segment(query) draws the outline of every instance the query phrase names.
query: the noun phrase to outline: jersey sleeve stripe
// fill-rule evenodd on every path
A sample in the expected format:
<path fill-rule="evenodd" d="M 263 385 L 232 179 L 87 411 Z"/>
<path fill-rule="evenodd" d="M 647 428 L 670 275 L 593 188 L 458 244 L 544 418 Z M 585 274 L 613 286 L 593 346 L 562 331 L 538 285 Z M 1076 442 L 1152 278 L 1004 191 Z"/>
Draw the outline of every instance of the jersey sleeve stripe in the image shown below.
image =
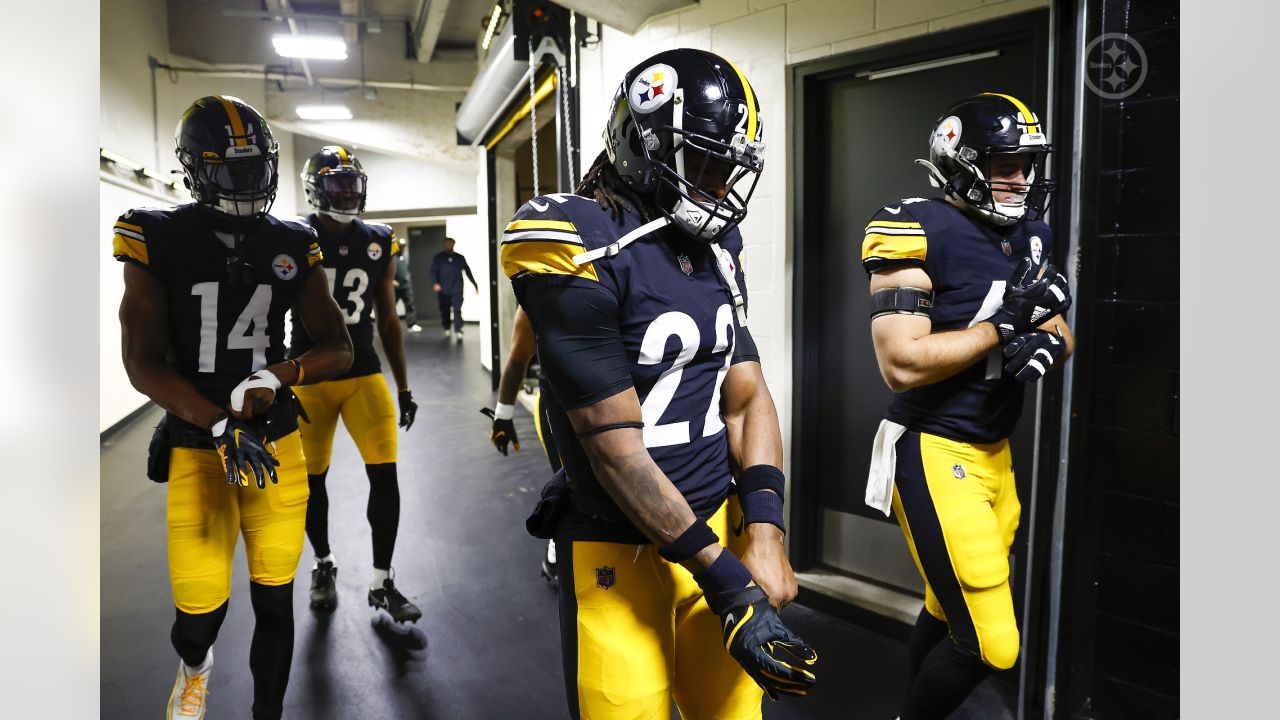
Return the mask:
<path fill-rule="evenodd" d="M 141 226 L 123 222 L 124 221 L 118 221 L 114 224 L 116 229 L 122 229 L 138 233 L 140 237 L 143 232 L 143 228 Z"/>
<path fill-rule="evenodd" d="M 862 257 L 863 261 L 874 258 L 891 261 L 896 260 L 916 260 L 922 262 L 926 261 L 927 247 L 927 239 L 923 234 L 914 236 L 889 235 L 878 233 L 869 233 L 864 237 Z"/>
<path fill-rule="evenodd" d="M 922 228 L 920 222 L 902 221 L 873 220 L 868 223 L 868 228 L 874 227 L 895 228 Z"/>
<path fill-rule="evenodd" d="M 394 238 L 391 240 L 390 251 L 392 255 L 398 255 L 400 251 L 401 246 L 398 239 Z"/>
<path fill-rule="evenodd" d="M 902 236 L 925 236 L 925 231 L 921 228 L 885 228 L 873 226 L 869 226 L 863 234 L 868 235 L 876 234 Z"/>
<path fill-rule="evenodd" d="M 149 265 L 149 254 L 145 242 L 140 239 L 116 233 L 113 238 L 113 255 L 118 259 L 131 258 L 145 265 Z"/>
<path fill-rule="evenodd" d="M 564 243 L 580 247 L 585 247 L 581 237 L 575 233 L 541 230 L 523 232 L 505 233 L 501 239 L 501 244 L 506 245 L 527 242 L 547 242 Z"/>
<path fill-rule="evenodd" d="M 312 242 L 307 253 L 308 268 L 319 262 L 322 262 L 324 258 L 323 253 L 318 243 Z"/>
<path fill-rule="evenodd" d="M 121 235 L 145 242 L 145 237 L 139 232 L 128 230 L 117 227 L 115 229 L 115 233 Z"/>
<path fill-rule="evenodd" d="M 576 233 L 577 229 L 572 222 L 535 219 L 527 219 L 525 220 L 515 220 L 506 226 L 505 232 L 510 232 L 520 230 L 533 230 L 538 229 L 564 231 Z"/>
<path fill-rule="evenodd" d="M 529 240 L 515 243 L 504 242 L 501 251 L 501 258 L 505 274 L 510 277 L 523 273 L 566 275 L 589 278 L 599 282 L 599 276 L 593 264 L 579 266 L 572 260 L 582 245 L 546 240 Z"/>

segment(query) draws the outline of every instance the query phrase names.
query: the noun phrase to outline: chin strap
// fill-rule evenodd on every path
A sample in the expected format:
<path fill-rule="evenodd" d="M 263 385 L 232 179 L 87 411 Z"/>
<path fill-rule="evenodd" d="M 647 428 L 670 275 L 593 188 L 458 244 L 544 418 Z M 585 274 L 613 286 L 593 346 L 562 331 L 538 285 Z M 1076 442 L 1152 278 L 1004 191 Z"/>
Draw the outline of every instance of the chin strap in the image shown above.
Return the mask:
<path fill-rule="evenodd" d="M 613 257 L 629 244 L 668 225 L 671 221 L 669 217 L 663 216 L 638 227 L 609 245 L 572 256 L 573 261 L 578 267 L 605 257 Z"/>

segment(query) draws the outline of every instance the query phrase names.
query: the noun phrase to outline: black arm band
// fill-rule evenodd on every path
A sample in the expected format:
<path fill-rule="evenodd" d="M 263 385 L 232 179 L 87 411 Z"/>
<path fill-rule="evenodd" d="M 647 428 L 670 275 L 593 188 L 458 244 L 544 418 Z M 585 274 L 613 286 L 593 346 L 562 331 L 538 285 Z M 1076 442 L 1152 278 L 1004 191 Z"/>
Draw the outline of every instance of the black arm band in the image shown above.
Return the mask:
<path fill-rule="evenodd" d="M 605 424 L 592 427 L 577 433 L 579 438 L 583 438 L 612 430 L 628 428 L 640 429 L 644 429 L 644 423 L 640 421 L 629 421 L 627 422 L 622 422 Z"/>
<path fill-rule="evenodd" d="M 762 464 L 747 468 L 736 480 L 737 494 L 744 518 L 744 525 L 759 523 L 770 523 L 785 532 L 783 495 L 785 486 L 785 477 L 779 468 Z"/>
<path fill-rule="evenodd" d="M 872 318 L 891 313 L 920 315 L 927 317 L 931 314 L 933 293 L 919 288 L 901 287 L 881 289 L 871 294 L 870 313 Z"/>
<path fill-rule="evenodd" d="M 784 494 L 785 484 L 785 477 L 782 471 L 773 466 L 765 464 L 752 466 L 744 470 L 736 480 L 739 496 L 759 490 L 772 490 L 780 497 Z"/>
<path fill-rule="evenodd" d="M 659 555 L 671 563 L 677 564 L 692 558 L 705 548 L 710 545 L 719 543 L 719 539 L 703 519 L 696 519 L 692 525 L 670 543 L 659 549 Z"/>

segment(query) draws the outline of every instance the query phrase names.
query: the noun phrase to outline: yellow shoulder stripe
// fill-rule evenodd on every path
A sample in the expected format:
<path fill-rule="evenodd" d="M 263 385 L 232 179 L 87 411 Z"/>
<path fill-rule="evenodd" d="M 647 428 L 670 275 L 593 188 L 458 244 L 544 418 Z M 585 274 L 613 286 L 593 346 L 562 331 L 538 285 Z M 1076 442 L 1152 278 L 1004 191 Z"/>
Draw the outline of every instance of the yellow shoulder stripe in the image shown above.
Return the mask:
<path fill-rule="evenodd" d="M 890 235 L 868 232 L 863 239 L 862 257 L 864 261 L 873 257 L 889 260 L 918 260 L 922 262 L 926 260 L 927 250 L 927 238 L 922 235 Z"/>
<path fill-rule="evenodd" d="M 312 242 L 307 254 L 308 268 L 319 262 L 322 262 L 324 258 L 322 251 L 318 243 Z"/>
<path fill-rule="evenodd" d="M 399 240 L 393 237 L 391 241 L 390 247 L 390 251 L 392 255 L 398 255 L 400 251 L 400 245 Z"/>
<path fill-rule="evenodd" d="M 145 265 L 149 265 L 149 257 L 147 245 L 143 241 L 117 233 L 113 237 L 113 255 L 118 258 L 125 257 L 130 257 Z"/>
<path fill-rule="evenodd" d="M 551 241 L 529 240 L 516 243 L 509 243 L 501 246 L 501 260 L 505 274 L 510 278 L 525 271 L 536 274 L 549 274 L 577 276 L 599 281 L 599 276 L 593 264 L 577 266 L 572 258 L 583 250 L 581 245 Z"/>
<path fill-rule="evenodd" d="M 530 219 L 526 220 L 516 220 L 507 225 L 504 232 L 510 232 L 520 230 L 532 230 L 536 229 L 547 230 L 556 230 L 572 232 L 578 232 L 572 222 L 547 220 Z"/>
<path fill-rule="evenodd" d="M 918 229 L 922 227 L 919 222 L 893 221 L 878 220 L 874 220 L 867 224 L 868 229 L 875 227 L 890 228 L 903 228 Z"/>
<path fill-rule="evenodd" d="M 116 228 L 120 228 L 143 234 L 143 228 L 137 225 L 126 223 L 122 221 L 118 221 L 114 224 Z"/>

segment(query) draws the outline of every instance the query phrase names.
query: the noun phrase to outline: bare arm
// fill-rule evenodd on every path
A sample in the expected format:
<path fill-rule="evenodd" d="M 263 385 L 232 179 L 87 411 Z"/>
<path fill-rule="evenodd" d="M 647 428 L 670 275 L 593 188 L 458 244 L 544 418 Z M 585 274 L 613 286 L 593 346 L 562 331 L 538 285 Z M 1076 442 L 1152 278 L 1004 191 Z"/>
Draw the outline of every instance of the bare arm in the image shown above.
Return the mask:
<path fill-rule="evenodd" d="M 200 427 L 208 427 L 226 412 L 202 396 L 191 383 L 181 376 L 166 360 L 169 348 L 168 302 L 164 287 L 145 270 L 130 263 L 124 263 L 125 288 L 119 312 L 122 334 L 122 355 L 125 368 L 133 387 L 172 414 Z"/>
<path fill-rule="evenodd" d="M 589 435 L 580 439 L 596 477 L 618 506 L 644 535 L 659 546 L 668 545 L 695 523 L 696 516 L 680 492 L 655 463 L 644 446 L 642 431 L 634 428 L 622 428 Z M 634 389 L 630 388 L 589 406 L 568 411 L 568 416 L 576 432 L 609 424 L 641 421 L 640 403 Z M 721 546 L 712 543 L 681 565 L 696 575 L 709 567 L 721 553 Z"/>
<path fill-rule="evenodd" d="M 1038 329 L 1054 333 L 1062 339 L 1065 347 L 1061 360 L 1064 362 L 1073 354 L 1075 347 L 1075 342 L 1073 334 L 1070 328 L 1063 317 L 1059 315 L 1044 323 L 1036 328 Z"/>
<path fill-rule="evenodd" d="M 514 405 L 520 386 L 536 350 L 535 340 L 532 326 L 522 307 L 518 307 L 515 317 L 510 349 L 505 367 L 501 375 L 498 394 L 498 402 L 504 405 Z"/>
<path fill-rule="evenodd" d="M 307 333 L 315 343 L 313 347 L 297 359 L 304 371 L 300 384 L 291 363 L 279 363 L 268 368 L 286 385 L 315 383 L 331 378 L 348 370 L 353 362 L 353 348 L 342 313 L 330 293 L 325 273 L 317 271 L 311 273 L 304 283 L 298 295 L 294 310 L 298 315 Z"/>
<path fill-rule="evenodd" d="M 375 290 L 375 303 L 378 333 L 398 390 L 408 390 L 407 367 L 402 326 L 396 312 L 395 281 L 398 259 L 393 255 Z"/>
<path fill-rule="evenodd" d="M 990 323 L 982 322 L 963 330 L 933 333 L 930 319 L 921 316 L 901 314 L 886 314 L 873 319 L 871 325 L 873 342 L 881 374 L 892 391 L 900 393 L 915 387 L 932 384 L 952 376 L 974 364 L 999 344 L 998 334 Z M 893 287 L 911 287 L 930 290 L 933 282 L 921 268 L 905 268 L 871 275 L 870 292 Z"/>

